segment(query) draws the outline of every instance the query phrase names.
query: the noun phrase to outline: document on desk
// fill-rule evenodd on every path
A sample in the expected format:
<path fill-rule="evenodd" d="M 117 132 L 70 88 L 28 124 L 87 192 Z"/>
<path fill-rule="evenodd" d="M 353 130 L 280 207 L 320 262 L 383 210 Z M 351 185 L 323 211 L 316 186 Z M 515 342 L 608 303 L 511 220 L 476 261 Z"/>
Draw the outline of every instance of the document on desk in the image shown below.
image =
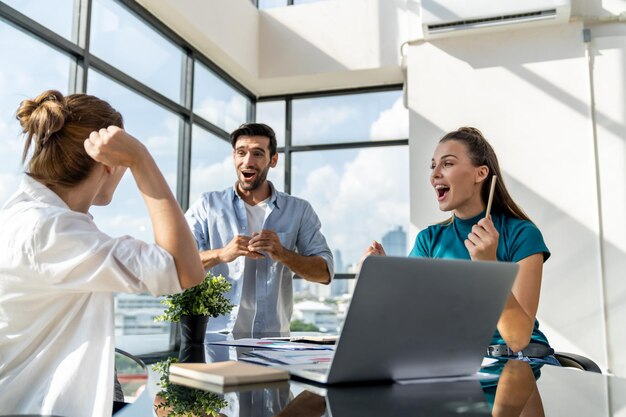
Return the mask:
<path fill-rule="evenodd" d="M 320 364 L 329 364 L 332 360 L 334 353 L 333 351 L 322 351 L 318 350 L 312 351 L 287 351 L 265 350 L 254 350 L 256 351 L 249 352 L 248 355 L 268 360 L 273 363 L 277 363 L 287 365 L 297 365 Z"/>
<path fill-rule="evenodd" d="M 241 338 L 243 339 L 206 342 L 207 344 L 214 345 L 218 345 L 242 347 L 246 347 L 258 349 L 269 349 L 290 351 L 301 350 L 331 350 L 335 347 L 331 345 L 316 345 L 286 341 L 251 338 Z"/>

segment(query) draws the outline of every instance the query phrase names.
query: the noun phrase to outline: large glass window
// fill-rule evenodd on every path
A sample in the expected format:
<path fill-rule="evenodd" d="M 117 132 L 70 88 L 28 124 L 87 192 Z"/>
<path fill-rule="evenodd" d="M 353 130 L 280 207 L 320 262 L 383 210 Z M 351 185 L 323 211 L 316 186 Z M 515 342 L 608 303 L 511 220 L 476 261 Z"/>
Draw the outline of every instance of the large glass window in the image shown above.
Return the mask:
<path fill-rule="evenodd" d="M 124 8 L 111 0 L 94 0 L 93 4 L 90 49 L 93 54 L 176 102 L 181 102 L 181 80 L 183 56 L 181 50 L 153 29 L 148 26 Z"/>
<path fill-rule="evenodd" d="M 292 125 L 292 145 L 324 144 L 397 139 L 408 138 L 408 110 L 402 105 L 402 91 L 379 92 L 301 99 L 294 99 L 292 103 L 293 120 Z"/>
<path fill-rule="evenodd" d="M 204 65 L 196 62 L 194 74 L 195 74 L 194 91 L 194 100 L 193 104 L 195 113 L 229 133 L 237 128 L 238 126 L 247 121 L 251 104 L 249 99 L 227 83 L 215 74 Z"/>
<path fill-rule="evenodd" d="M 107 101 L 123 115 L 126 130 L 145 144 L 163 173 L 171 189 L 175 194 L 177 177 L 179 117 L 93 70 L 89 75 L 88 92 Z M 153 241 L 152 227 L 147 210 L 130 172 L 127 172 L 121 182 L 110 205 L 104 208 L 98 206 L 92 209 L 96 223 L 105 231 L 114 236 L 128 234 L 149 242 Z"/>
<path fill-rule="evenodd" d="M 341 327 L 355 283 L 353 279 L 362 254 L 373 239 L 381 242 L 389 255 L 404 256 L 409 252 L 409 202 L 408 111 L 403 107 L 401 90 L 391 90 L 297 98 L 257 103 L 257 121 L 284 126 L 291 125 L 291 136 L 285 141 L 284 150 L 291 162 L 284 167 L 290 178 L 286 185 L 292 194 L 310 202 L 321 220 L 323 233 L 334 255 L 336 278 L 329 287 L 298 279 L 294 283 L 294 313 L 292 319 L 292 330 L 317 330 L 325 332 L 337 332 Z M 287 120 L 289 106 L 291 106 L 291 120 Z"/>
<path fill-rule="evenodd" d="M 52 1 L 32 0 L 3 0 L 3 2 L 44 26 L 69 40 L 76 41 L 74 38 L 74 6 L 75 0 L 56 0 Z"/>
<path fill-rule="evenodd" d="M 258 102 L 256 105 L 256 121 L 260 123 L 264 123 L 272 127 L 275 132 L 278 146 L 281 147 L 285 146 L 285 100 L 280 100 L 278 101 L 270 101 Z"/>
<path fill-rule="evenodd" d="M 123 115 L 126 130 L 145 144 L 163 173 L 171 189 L 176 190 L 179 117 L 95 71 L 91 71 L 88 78 L 88 92 L 107 101 Z M 135 354 L 153 351 L 163 351 L 169 349 L 169 324 L 164 322 L 154 323 L 154 317 L 162 313 L 163 309 L 159 298 L 148 295 L 116 294 L 116 345 Z M 149 215 L 141 195 L 130 172 L 127 172 L 118 186 L 111 204 L 105 207 L 92 207 L 91 212 L 98 227 L 105 232 L 112 236 L 130 235 L 148 242 L 154 242 L 153 231 Z"/>
<path fill-rule="evenodd" d="M 354 149 L 331 151 L 297 152 L 292 155 L 292 194 L 305 199 L 310 202 L 320 218 L 323 232 L 336 257 L 336 273 L 355 273 L 357 264 L 362 254 L 372 240 L 383 241 L 390 234 L 396 232 L 405 234 L 404 244 L 386 248 L 388 255 L 405 256 L 408 252 L 406 238 L 409 222 L 409 192 L 408 147 L 404 146 Z"/>
<path fill-rule="evenodd" d="M 191 199 L 196 198 L 201 191 L 233 185 L 235 178 L 230 144 L 197 127 L 191 132 L 181 128 L 191 121 L 191 112 L 182 105 L 182 91 L 195 91 L 198 114 L 214 125 L 214 130 L 230 131 L 246 121 L 251 113 L 251 94 L 209 71 L 210 61 L 191 45 L 171 32 L 165 25 L 161 25 L 136 3 L 107 0 L 4 0 L 14 11 L 5 6 L 0 12 L 0 132 L 3 139 L 4 152 L 0 153 L 0 205 L 16 190 L 23 168 L 19 161 L 23 146 L 19 125 L 15 118 L 15 111 L 22 100 L 31 98 L 48 89 L 56 89 L 67 95 L 81 89 L 89 73 L 86 91 L 108 101 L 123 114 L 127 130 L 147 145 L 172 190 L 188 189 L 177 183 L 180 168 L 189 157 L 192 165 Z M 115 299 L 117 345 L 135 354 L 172 349 L 169 323 L 153 323 L 153 317 L 163 311 L 159 298 L 144 294 L 118 294 Z M 92 207 L 91 213 L 100 229 L 113 236 L 130 235 L 148 242 L 153 242 L 153 231 L 143 200 L 135 185 L 131 174 L 127 173 L 117 189 L 112 203 L 105 208 Z M 41 29 L 40 24 L 72 42 L 79 31 L 75 25 L 86 20 L 83 15 L 88 8 L 82 5 L 91 5 L 89 50 L 68 47 L 67 43 Z M 197 87 L 183 68 L 183 61 L 194 58 L 201 59 L 205 64 L 196 66 Z M 280 165 L 270 175 L 283 189 L 284 165 Z M 180 145 L 192 140 L 193 156 L 179 154 Z M 36 23 L 20 20 L 19 13 L 26 15 Z M 100 64 L 99 59 L 112 66 L 114 70 Z M 217 181 L 208 184 L 206 178 Z M 19 30 L 14 25 L 27 27 Z M 120 77 L 120 71 L 129 77 Z"/>
<path fill-rule="evenodd" d="M 236 176 L 233 161 L 232 147 L 229 142 L 219 138 L 204 129 L 194 125 L 192 135 L 191 169 L 190 176 L 190 204 L 193 204 L 204 192 L 221 190 L 233 185 L 236 180 Z"/>
<path fill-rule="evenodd" d="M 72 59 L 0 20 L 0 86 L 0 135 L 3 145 L 3 150 L 0 154 L 0 206 L 14 192 L 19 183 L 19 179 L 23 170 L 21 163 L 21 158 L 24 142 L 21 135 L 21 127 L 15 117 L 16 110 L 22 100 L 34 98 L 43 91 L 50 89 L 55 89 L 65 94 L 68 92 L 69 80 Z"/>

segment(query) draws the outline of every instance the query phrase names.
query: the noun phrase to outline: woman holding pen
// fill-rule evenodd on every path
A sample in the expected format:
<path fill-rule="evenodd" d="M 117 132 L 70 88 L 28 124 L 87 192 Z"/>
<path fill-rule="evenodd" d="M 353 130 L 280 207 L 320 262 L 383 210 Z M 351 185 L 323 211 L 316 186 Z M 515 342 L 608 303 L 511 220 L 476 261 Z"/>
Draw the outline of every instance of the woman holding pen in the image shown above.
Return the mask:
<path fill-rule="evenodd" d="M 519 264 L 519 271 L 510 296 L 502 314 L 488 350 L 488 356 L 527 357 L 533 360 L 559 365 L 535 317 L 539 302 L 543 263 L 549 258 L 550 254 L 538 229 L 512 199 L 503 183 L 496 153 L 477 128 L 463 127 L 445 135 L 436 147 L 431 164 L 432 171 L 430 178 L 440 209 L 452 212 L 452 216 L 444 222 L 430 226 L 419 233 L 409 256 L 420 257 L 468 259 L 473 260 L 515 262 Z M 364 255 L 385 255 L 384 248 L 377 242 L 373 242 Z"/>

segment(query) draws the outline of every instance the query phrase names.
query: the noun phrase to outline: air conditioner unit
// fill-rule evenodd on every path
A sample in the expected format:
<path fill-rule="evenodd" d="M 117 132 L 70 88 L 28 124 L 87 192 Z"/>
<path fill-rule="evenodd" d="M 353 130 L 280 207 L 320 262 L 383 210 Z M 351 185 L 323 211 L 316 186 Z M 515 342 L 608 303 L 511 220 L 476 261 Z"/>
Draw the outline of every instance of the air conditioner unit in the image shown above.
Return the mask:
<path fill-rule="evenodd" d="M 487 31 L 501 30 L 534 25 L 542 25 L 568 22 L 570 17 L 571 0 L 421 0 L 421 13 L 424 37 L 428 39 Z"/>

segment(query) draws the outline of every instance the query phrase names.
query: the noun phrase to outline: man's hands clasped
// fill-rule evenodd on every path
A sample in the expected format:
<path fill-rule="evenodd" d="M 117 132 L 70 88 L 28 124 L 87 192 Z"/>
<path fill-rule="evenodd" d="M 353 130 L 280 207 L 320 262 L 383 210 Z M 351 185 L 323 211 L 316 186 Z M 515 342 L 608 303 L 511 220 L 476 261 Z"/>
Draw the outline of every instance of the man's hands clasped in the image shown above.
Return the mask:
<path fill-rule="evenodd" d="M 241 256 L 245 256 L 254 259 L 260 259 L 264 258 L 266 253 L 272 260 L 281 261 L 286 250 L 282 245 L 278 236 L 273 230 L 263 230 L 260 232 L 254 233 L 251 237 L 240 235 L 235 236 L 221 251 L 219 255 L 220 261 L 224 263 L 230 262 Z"/>

